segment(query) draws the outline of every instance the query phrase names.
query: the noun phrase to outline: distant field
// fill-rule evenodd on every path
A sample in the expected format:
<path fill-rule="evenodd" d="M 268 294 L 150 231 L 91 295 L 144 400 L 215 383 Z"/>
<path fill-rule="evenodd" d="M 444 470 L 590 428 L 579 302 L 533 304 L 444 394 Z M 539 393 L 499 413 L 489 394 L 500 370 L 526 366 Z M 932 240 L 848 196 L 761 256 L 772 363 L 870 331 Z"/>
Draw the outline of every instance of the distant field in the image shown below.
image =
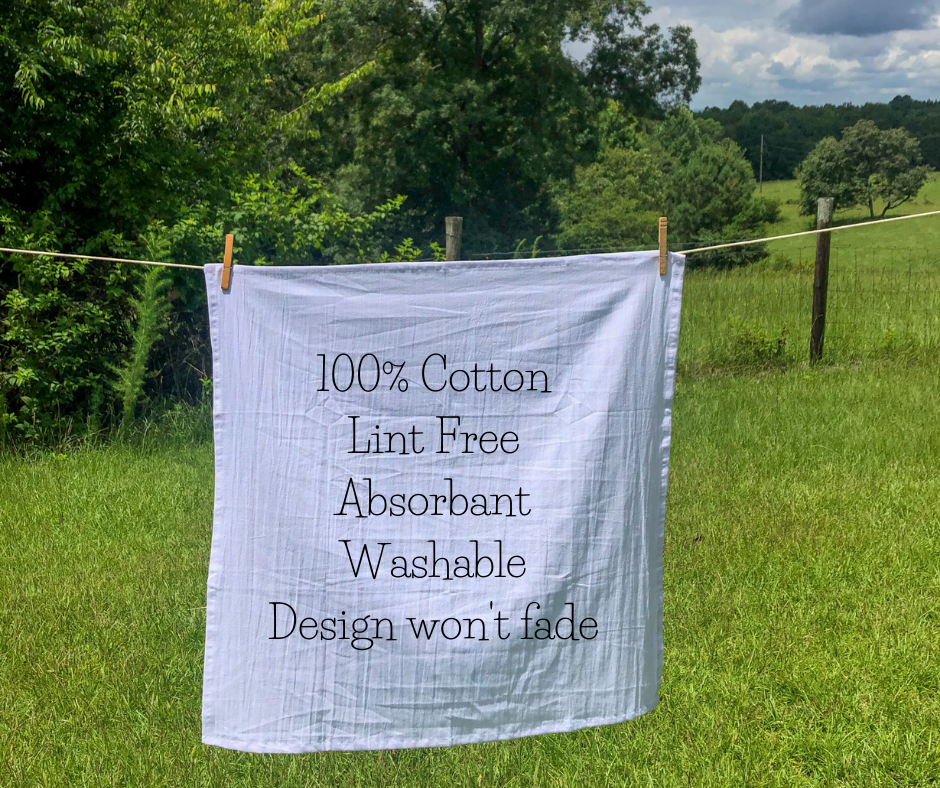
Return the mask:
<path fill-rule="evenodd" d="M 833 233 L 825 355 L 828 361 L 843 362 L 884 355 L 940 353 L 940 216 L 936 216 Z M 770 257 L 759 263 L 726 271 L 690 270 L 687 274 L 683 308 L 680 368 L 688 372 L 747 367 L 805 363 L 808 358 L 815 238 L 811 236 L 769 243 Z M 796 181 L 765 183 L 764 194 L 780 202 L 781 220 L 767 230 L 767 236 L 813 229 L 816 219 L 798 215 Z M 891 212 L 889 216 L 940 210 L 940 179 L 935 174 L 915 201 Z M 837 212 L 836 224 L 868 219 L 866 210 Z"/>
<path fill-rule="evenodd" d="M 940 258 L 940 216 L 892 223 L 836 233 L 832 241 L 833 264 L 855 264 L 856 258 L 860 264 L 879 269 L 889 266 L 906 269 L 927 262 L 937 263 Z M 768 182 L 764 184 L 763 195 L 777 201 L 781 210 L 781 220 L 769 228 L 768 235 L 776 235 L 815 229 L 815 217 L 800 216 L 798 212 L 799 189 L 796 180 Z M 940 174 L 934 173 L 915 200 L 890 211 L 886 218 L 897 216 L 940 210 Z M 814 239 L 797 238 L 775 242 L 768 247 L 773 252 L 783 253 L 798 258 L 802 254 L 805 259 L 812 256 L 815 245 Z M 867 208 L 857 207 L 836 213 L 835 224 L 840 225 L 870 220 Z M 876 214 L 881 207 L 876 205 Z"/>

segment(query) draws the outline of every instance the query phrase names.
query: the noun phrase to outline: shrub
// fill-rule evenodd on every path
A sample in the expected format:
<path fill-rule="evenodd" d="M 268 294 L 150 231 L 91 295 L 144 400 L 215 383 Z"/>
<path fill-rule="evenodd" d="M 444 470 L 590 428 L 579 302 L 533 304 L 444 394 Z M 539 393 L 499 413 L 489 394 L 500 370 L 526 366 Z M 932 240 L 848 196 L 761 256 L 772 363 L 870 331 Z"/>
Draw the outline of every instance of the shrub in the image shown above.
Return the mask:
<path fill-rule="evenodd" d="M 785 361 L 789 332 L 789 328 L 784 325 L 776 335 L 769 334 L 762 328 L 736 318 L 732 318 L 727 321 L 729 332 L 728 361 L 730 366 L 741 368 L 768 368 L 780 365 Z"/>

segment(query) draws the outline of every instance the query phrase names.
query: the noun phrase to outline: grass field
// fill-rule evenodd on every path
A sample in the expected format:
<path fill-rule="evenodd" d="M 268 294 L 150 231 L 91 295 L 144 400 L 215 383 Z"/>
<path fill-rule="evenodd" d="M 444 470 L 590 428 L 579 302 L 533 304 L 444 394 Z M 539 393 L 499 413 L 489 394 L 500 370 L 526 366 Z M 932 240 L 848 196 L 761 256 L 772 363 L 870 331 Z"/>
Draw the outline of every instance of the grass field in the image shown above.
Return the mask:
<path fill-rule="evenodd" d="M 940 215 L 838 232 L 832 238 L 825 358 L 841 363 L 888 355 L 929 355 L 937 359 L 940 350 Z M 769 258 L 753 265 L 723 271 L 691 270 L 687 273 L 683 310 L 683 352 L 679 363 L 688 371 L 805 363 L 808 357 L 815 247 L 814 236 L 768 243 Z M 769 236 L 811 229 L 815 220 L 798 215 L 796 181 L 765 183 L 764 194 L 780 202 L 781 220 L 766 230 Z M 935 174 L 915 201 L 891 212 L 891 217 L 940 209 L 940 179 Z M 837 225 L 867 219 L 867 212 L 857 209 L 836 214 Z"/>
<path fill-rule="evenodd" d="M 846 264 L 855 262 L 880 269 L 890 264 L 906 271 L 911 266 L 918 267 L 925 261 L 936 261 L 940 255 L 940 216 L 872 226 L 833 234 L 833 252 Z M 780 220 L 769 230 L 768 235 L 786 234 L 815 228 L 815 217 L 800 216 L 798 209 L 799 188 L 795 180 L 764 183 L 763 196 L 776 200 L 780 207 Z M 935 173 L 914 200 L 890 211 L 887 218 L 940 210 L 940 175 Z M 814 248 L 814 241 L 808 242 L 803 238 L 775 242 L 769 246 L 770 250 L 798 258 Z M 856 207 L 835 213 L 836 226 L 871 220 L 866 207 Z M 883 207 L 876 205 L 877 213 Z"/>
<path fill-rule="evenodd" d="M 936 366 L 888 359 L 861 365 L 681 379 L 678 389 L 665 558 L 665 664 L 660 707 L 638 721 L 575 733 L 437 750 L 297 756 L 246 755 L 202 746 L 199 721 L 205 593 L 211 517 L 212 447 L 208 441 L 165 430 L 143 446 L 98 448 L 0 460 L 0 785 L 7 786 L 596 786 L 896 786 L 940 783 L 940 393 Z"/>
<path fill-rule="evenodd" d="M 940 785 L 940 343 L 940 216 L 835 234 L 825 366 L 807 366 L 813 239 L 778 242 L 762 264 L 726 271 L 688 271 L 685 291 L 665 561 L 665 664 L 660 707 L 635 722 L 569 734 L 438 750 L 297 756 L 256 756 L 203 747 L 200 742 L 200 703 L 205 594 L 212 507 L 212 451 L 205 414 L 164 424 L 135 446 L 85 447 L 0 461 L 0 786 L 590 786 L 885 786 Z M 807 229 L 811 220 L 797 215 L 794 182 L 766 183 L 764 193 L 781 201 L 782 217 L 771 234 Z M 940 207 L 940 180 L 933 180 L 901 214 Z"/>

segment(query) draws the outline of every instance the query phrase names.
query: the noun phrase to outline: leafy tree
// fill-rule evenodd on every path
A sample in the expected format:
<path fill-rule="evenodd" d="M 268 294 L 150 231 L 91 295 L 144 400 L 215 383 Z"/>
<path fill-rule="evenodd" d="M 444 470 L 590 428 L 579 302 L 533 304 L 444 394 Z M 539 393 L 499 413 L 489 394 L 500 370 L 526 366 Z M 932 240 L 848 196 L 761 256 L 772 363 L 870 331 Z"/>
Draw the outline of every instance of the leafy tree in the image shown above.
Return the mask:
<path fill-rule="evenodd" d="M 643 17 L 650 9 L 643 2 L 613 4 L 609 10 L 586 26 L 595 43 L 585 62 L 586 75 L 589 82 L 602 96 L 614 99 L 628 111 L 644 117 L 657 117 L 665 110 L 689 102 L 701 84 L 697 46 L 687 25 L 669 29 L 669 38 L 664 37 L 658 25 L 643 25 Z"/>
<path fill-rule="evenodd" d="M 626 110 L 622 104 L 612 99 L 608 99 L 598 114 L 595 122 L 597 138 L 601 152 L 616 147 L 639 149 L 641 142 L 642 131 L 640 119 Z"/>
<path fill-rule="evenodd" d="M 612 143 L 593 164 L 578 168 L 570 182 L 556 187 L 556 208 L 560 216 L 558 241 L 564 248 L 605 246 L 625 248 L 656 245 L 657 217 L 668 215 L 672 244 L 705 243 L 749 236 L 775 217 L 775 206 L 756 195 L 756 181 L 741 151 L 733 142 L 721 138 L 721 129 L 714 121 L 697 119 L 682 106 L 668 113 L 662 122 L 646 122 L 644 130 L 636 132 L 631 144 Z M 694 258 L 694 264 L 723 265 L 761 257 L 762 249 L 750 250 L 746 256 L 726 253 Z M 607 125 L 618 132 L 609 136 L 610 140 L 631 139 L 624 126 L 608 120 Z M 618 117 L 608 109 L 608 117 Z"/>
<path fill-rule="evenodd" d="M 680 238 L 692 241 L 713 240 L 733 227 L 733 235 L 746 234 L 751 227 L 751 215 L 748 211 L 755 196 L 756 182 L 749 166 L 734 143 L 726 140 L 699 145 L 686 160 L 678 160 L 671 179 L 670 200 L 667 209 L 671 224 Z"/>
<path fill-rule="evenodd" d="M 836 208 L 844 208 L 857 204 L 859 198 L 857 184 L 853 182 L 849 172 L 849 163 L 843 147 L 835 137 L 827 137 L 820 141 L 796 170 L 796 174 L 801 190 L 800 212 L 806 215 L 815 215 L 818 197 L 833 197 Z"/>
<path fill-rule="evenodd" d="M 131 315 L 127 294 L 133 275 L 122 267 L 84 261 L 37 257 L 15 267 L 16 286 L 7 288 L 0 306 L 0 362 L 0 431 L 19 436 L 40 437 L 48 434 L 54 423 L 61 419 L 60 427 L 66 427 L 69 416 L 79 419 L 104 398 L 111 372 L 107 360 L 120 357 L 125 347 L 126 336 L 124 328 Z M 20 248 L 34 244 L 44 248 L 56 238 L 53 234 L 21 237 Z"/>
<path fill-rule="evenodd" d="M 643 22 L 649 8 L 637 0 L 165 0 L 8 0 L 0 19 L 0 241 L 4 246 L 119 256 L 144 256 L 146 231 L 158 227 L 169 257 L 198 264 L 218 258 L 224 230 L 235 231 L 238 261 L 336 263 L 416 256 L 442 233 L 443 216 L 456 211 L 467 217 L 466 247 L 494 248 L 543 233 L 552 217 L 551 183 L 567 180 L 576 166 L 591 164 L 607 136 L 636 133 L 627 126 L 601 128 L 597 116 L 614 96 L 636 115 L 658 116 L 692 95 L 699 85 L 696 46 L 685 28 L 664 32 Z M 179 392 L 200 390 L 198 376 L 209 374 L 202 284 L 188 272 L 167 272 L 165 281 L 144 281 L 142 272 L 114 266 L 7 255 L 0 257 L 0 417 L 21 434 L 40 435 L 60 418 L 106 415 L 125 402 L 129 421 L 141 386 Z M 574 40 L 595 42 L 584 64 L 572 61 L 564 46 Z M 114 369 L 134 372 L 116 386 Z M 144 301 L 160 320 L 144 320 Z"/>
<path fill-rule="evenodd" d="M 101 0 L 81 6 L 57 0 L 10 0 L 0 19 L 0 108 L 6 121 L 0 129 L 0 234 L 4 246 L 120 256 L 143 256 L 146 228 L 162 223 L 169 237 L 169 251 L 177 260 L 201 263 L 218 257 L 224 227 L 256 231 L 243 250 L 255 259 L 290 247 L 294 259 L 346 260 L 371 253 L 375 246 L 369 235 L 401 202 L 381 203 L 376 212 L 360 218 L 283 159 L 292 141 L 310 138 L 312 116 L 372 67 L 365 61 L 332 81 L 297 85 L 293 95 L 272 95 L 268 73 L 323 20 L 312 0 L 164 0 Z M 83 417 L 121 394 L 114 388 L 113 367 L 128 353 L 135 324 L 132 294 L 143 272 L 107 265 L 10 255 L 0 258 L 0 405 L 4 422 L 22 435 L 39 435 L 67 416 Z M 207 368 L 202 287 L 192 274 L 168 273 L 167 298 L 174 305 L 164 337 L 154 347 L 158 368 L 170 363 L 175 373 L 163 376 L 181 385 L 192 385 L 191 368 Z"/>
<path fill-rule="evenodd" d="M 225 189 L 225 174 L 252 169 L 267 136 L 290 121 L 284 113 L 246 112 L 253 84 L 263 82 L 265 67 L 297 33 L 317 22 L 309 0 L 275 5 L 237 0 L 171 0 L 157 5 L 149 0 L 105 0 L 84 6 L 50 0 L 16 0 L 2 18 L 0 32 L 4 45 L 0 59 L 0 104 L 8 121 L 0 139 L 6 156 L 0 203 L 9 215 L 29 216 L 45 209 L 61 231 L 82 242 L 104 231 L 133 240 L 155 219 L 172 220 L 180 207 L 214 195 L 205 189 Z"/>
<path fill-rule="evenodd" d="M 872 219 L 876 216 L 875 201 L 883 202 L 880 216 L 884 217 L 888 211 L 914 198 L 925 183 L 930 167 L 922 164 L 918 142 L 904 129 L 881 130 L 871 121 L 863 120 L 844 130 L 840 141 L 828 138 L 820 142 L 798 169 L 797 174 L 801 190 L 801 212 L 810 215 L 815 214 L 818 197 L 834 197 L 837 207 L 846 208 L 858 204 L 867 205 Z"/>
<path fill-rule="evenodd" d="M 379 228 L 404 202 L 404 196 L 389 200 L 367 213 L 352 214 L 333 194 L 296 164 L 289 164 L 262 177 L 252 174 L 239 183 L 231 196 L 230 228 L 237 239 L 239 256 L 243 262 L 258 265 L 283 265 L 314 264 L 328 261 L 342 263 L 368 262 L 382 254 L 374 240 Z"/>
<path fill-rule="evenodd" d="M 756 180 L 740 148 L 730 140 L 722 139 L 720 126 L 713 120 L 696 119 L 688 109 L 681 107 L 669 114 L 657 131 L 656 138 L 667 155 L 662 167 L 668 179 L 666 213 L 670 220 L 671 235 L 681 244 L 699 246 L 751 237 L 759 232 L 764 225 L 776 219 L 777 205 L 756 194 Z M 690 258 L 690 264 L 697 266 L 724 266 L 741 264 L 760 259 L 767 253 L 763 246 L 753 246 L 742 250 L 705 253 Z"/>
<path fill-rule="evenodd" d="M 617 146 L 604 151 L 595 163 L 578 167 L 570 183 L 558 188 L 556 204 L 560 216 L 559 231 L 556 239 L 559 246 L 569 250 L 587 252 L 601 248 L 624 248 L 637 247 L 654 242 L 658 218 L 665 203 L 665 186 L 659 161 L 648 149 L 636 150 Z"/>
<path fill-rule="evenodd" d="M 520 236 L 532 237 L 543 230 L 549 218 L 546 182 L 568 178 L 575 166 L 589 164 L 597 153 L 595 118 L 608 97 L 635 90 L 635 112 L 657 112 L 694 92 L 698 85 L 698 64 L 693 40 L 681 31 L 666 39 L 656 27 L 641 24 L 648 7 L 637 1 L 565 0 L 395 0 L 389 3 L 354 0 L 327 7 L 326 20 L 310 39 L 330 79 L 372 52 L 377 64 L 323 119 L 320 142 L 298 158 L 313 173 L 326 173 L 332 188 L 367 205 L 374 192 L 409 195 L 403 215 L 406 234 L 421 238 L 442 236 L 444 215 L 455 213 L 466 216 L 464 246 L 469 250 L 487 251 L 512 244 Z M 574 39 L 594 40 L 594 50 L 584 64 L 574 63 L 564 45 Z"/>
<path fill-rule="evenodd" d="M 881 213 L 882 217 L 890 210 L 914 198 L 923 186 L 930 170 L 928 166 L 923 165 L 918 142 L 904 128 L 881 130 L 871 121 L 863 120 L 843 131 L 841 143 L 849 166 L 849 179 L 857 185 L 860 201 L 868 207 L 871 218 L 875 216 L 874 200 L 878 200 L 884 203 Z"/>

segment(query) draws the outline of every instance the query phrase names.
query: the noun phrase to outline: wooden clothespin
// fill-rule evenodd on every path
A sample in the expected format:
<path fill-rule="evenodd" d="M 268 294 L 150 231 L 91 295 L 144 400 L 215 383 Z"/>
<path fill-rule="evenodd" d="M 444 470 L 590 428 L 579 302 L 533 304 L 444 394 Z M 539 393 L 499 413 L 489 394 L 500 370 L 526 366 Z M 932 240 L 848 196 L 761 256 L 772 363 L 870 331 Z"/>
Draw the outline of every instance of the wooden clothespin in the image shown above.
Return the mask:
<path fill-rule="evenodd" d="M 660 217 L 659 222 L 659 275 L 666 275 L 668 255 L 667 246 L 667 227 L 668 223 L 666 217 Z"/>
<path fill-rule="evenodd" d="M 226 234 L 225 239 L 225 246 L 223 262 L 223 268 L 221 280 L 221 290 L 228 290 L 231 282 L 234 236 L 232 234 Z"/>

